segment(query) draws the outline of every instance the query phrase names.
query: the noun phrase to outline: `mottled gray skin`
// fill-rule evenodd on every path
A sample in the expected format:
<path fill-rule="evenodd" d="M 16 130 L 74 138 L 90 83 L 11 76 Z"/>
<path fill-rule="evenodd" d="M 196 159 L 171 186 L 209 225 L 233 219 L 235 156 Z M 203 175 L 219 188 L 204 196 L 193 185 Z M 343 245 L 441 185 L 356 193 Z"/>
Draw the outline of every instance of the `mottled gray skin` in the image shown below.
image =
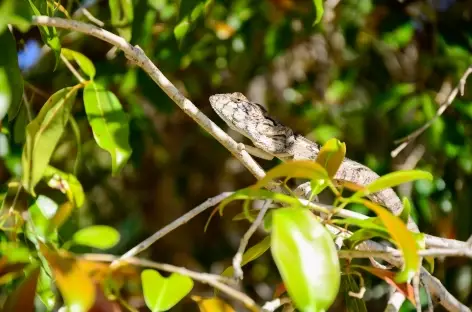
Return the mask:
<path fill-rule="evenodd" d="M 260 105 L 249 101 L 243 94 L 236 92 L 234 93 L 220 94 L 212 95 L 209 99 L 212 106 L 216 113 L 227 123 L 229 127 L 250 139 L 257 148 L 284 161 L 291 160 L 301 160 L 306 159 L 315 161 L 320 149 L 319 145 L 294 132 L 291 128 L 285 126 L 268 115 L 267 111 Z M 348 181 L 362 186 L 366 186 L 379 177 L 374 171 L 363 165 L 347 158 L 345 158 L 334 178 L 341 181 Z M 395 214 L 400 213 L 403 208 L 401 200 L 393 190 L 389 188 L 368 196 L 371 200 L 386 207 Z M 419 231 L 417 226 L 410 217 L 408 224 L 408 228 L 415 232 Z"/>

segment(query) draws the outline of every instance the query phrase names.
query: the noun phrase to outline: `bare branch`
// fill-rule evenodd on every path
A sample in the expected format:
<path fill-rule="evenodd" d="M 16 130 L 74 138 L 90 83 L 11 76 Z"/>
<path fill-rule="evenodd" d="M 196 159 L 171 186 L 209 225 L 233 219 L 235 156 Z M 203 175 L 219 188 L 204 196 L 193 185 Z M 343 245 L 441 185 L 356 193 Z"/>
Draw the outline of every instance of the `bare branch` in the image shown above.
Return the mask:
<path fill-rule="evenodd" d="M 152 261 L 133 257 L 125 258 L 126 263 L 138 266 L 152 268 L 168 272 L 176 273 L 187 276 L 197 281 L 213 286 L 232 298 L 241 302 L 253 311 L 258 311 L 262 309 L 256 304 L 254 300 L 245 294 L 229 286 L 224 283 L 225 279 L 218 275 L 214 275 L 206 273 L 202 273 L 189 270 L 185 268 L 175 266 L 168 264 L 159 263 Z M 120 258 L 112 255 L 102 254 L 86 254 L 80 257 L 80 258 L 91 261 L 114 262 Z"/>
<path fill-rule="evenodd" d="M 271 200 L 267 200 L 261 210 L 260 210 L 256 219 L 251 225 L 240 241 L 240 244 L 237 252 L 233 258 L 234 277 L 236 280 L 243 279 L 243 272 L 241 268 L 242 257 L 244 252 L 251 237 L 262 222 L 264 217 L 270 206 Z"/>
<path fill-rule="evenodd" d="M 460 91 L 462 97 L 464 92 L 464 88 L 466 81 L 468 77 L 472 72 L 472 64 L 464 73 L 461 78 L 458 84 L 450 93 L 446 101 L 441 104 L 434 117 L 431 119 L 421 127 L 409 135 L 394 142 L 396 144 L 403 143 L 391 152 L 391 156 L 394 158 L 409 144 L 431 126 L 437 118 L 441 116 L 444 112 L 452 103 Z"/>

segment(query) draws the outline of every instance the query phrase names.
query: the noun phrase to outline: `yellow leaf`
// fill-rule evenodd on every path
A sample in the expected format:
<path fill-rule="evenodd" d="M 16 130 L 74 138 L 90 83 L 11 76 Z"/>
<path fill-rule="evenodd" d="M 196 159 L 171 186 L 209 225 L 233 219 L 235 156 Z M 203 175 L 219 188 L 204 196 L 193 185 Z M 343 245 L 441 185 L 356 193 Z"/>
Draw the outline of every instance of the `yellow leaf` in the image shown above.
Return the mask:
<path fill-rule="evenodd" d="M 85 272 L 81 270 L 75 258 L 64 252 L 59 253 L 51 250 L 45 245 L 39 241 L 40 246 L 40 250 L 48 262 L 52 270 L 55 280 L 57 286 L 60 291 L 65 303 L 68 307 L 70 311 L 88 311 L 95 301 L 95 287 L 93 282 Z"/>
<path fill-rule="evenodd" d="M 191 299 L 195 301 L 198 304 L 200 312 L 234 312 L 234 310 L 230 305 L 226 303 L 222 300 L 218 298 L 205 298 L 198 296 L 191 296 Z"/>
<path fill-rule="evenodd" d="M 385 208 L 366 200 L 362 199 L 357 201 L 355 201 L 363 204 L 377 214 L 389 232 L 391 236 L 402 253 L 405 262 L 403 270 L 396 276 L 397 282 L 408 282 L 419 269 L 420 263 L 416 241 L 412 233 L 408 230 L 406 225 L 402 221 L 401 219 L 395 216 Z"/>

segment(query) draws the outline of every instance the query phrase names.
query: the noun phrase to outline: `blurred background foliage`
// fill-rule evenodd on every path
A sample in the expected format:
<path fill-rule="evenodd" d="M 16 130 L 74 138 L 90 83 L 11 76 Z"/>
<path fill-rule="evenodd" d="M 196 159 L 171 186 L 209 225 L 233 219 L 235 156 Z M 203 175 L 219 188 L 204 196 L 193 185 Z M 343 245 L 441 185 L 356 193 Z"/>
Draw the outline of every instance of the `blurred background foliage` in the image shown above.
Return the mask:
<path fill-rule="evenodd" d="M 110 8 L 108 1 L 60 1 L 73 19 L 90 22 L 81 7 L 85 7 L 109 29 L 141 47 L 162 72 L 201 110 L 226 130 L 226 126 L 211 109 L 208 99 L 211 94 L 240 91 L 250 99 L 267 107 L 271 114 L 297 131 L 320 143 L 334 137 L 346 142 L 349 157 L 365 164 L 382 175 L 397 169 L 415 167 L 433 172 L 434 182 L 422 181 L 399 188 L 399 194 L 412 197 L 414 216 L 423 232 L 466 241 L 472 232 L 472 82 L 467 83 L 465 91 L 427 131 L 393 159 L 389 153 L 396 147 L 394 141 L 410 133 L 431 119 L 472 61 L 472 1 L 438 0 L 413 1 L 331 0 L 324 1 L 324 14 L 319 24 L 313 25 L 316 15 L 312 0 L 265 0 L 203 1 L 133 0 L 131 8 Z M 67 130 L 52 159 L 52 164 L 66 172 L 76 171 L 86 193 L 85 205 L 61 228 L 60 237 L 67 238 L 79 228 L 93 224 L 108 224 L 119 230 L 122 240 L 110 252 L 120 254 L 205 200 L 222 192 L 235 190 L 253 183 L 255 178 L 216 141 L 185 115 L 143 71 L 131 65 L 123 54 L 102 41 L 73 32 L 58 29 L 63 47 L 79 51 L 91 59 L 97 68 L 96 79 L 117 95 L 130 118 L 132 155 L 130 161 L 119 175 L 112 177 L 110 156 L 96 145 L 82 105 L 74 105 L 74 116 L 80 129 L 81 145 L 79 149 L 72 130 Z M 218 274 L 229 265 L 248 223 L 231 221 L 239 209 L 234 203 L 223 217 L 213 219 L 205 234 L 203 228 L 209 214 L 203 214 L 160 240 L 141 255 L 151 259 Z M 36 114 L 48 97 L 60 88 L 76 84 L 77 80 L 61 62 L 55 70 L 54 53 L 43 47 L 38 29 L 33 27 L 26 34 L 15 30 L 20 63 L 25 80 L 25 94 Z M 6 182 L 20 174 L 22 133 L 27 122 L 27 111 L 22 112 L 13 124 L 2 124 L 13 136 L 0 135 L 0 186 L 6 191 Z M 435 274 L 458 299 L 468 305 L 472 304 L 472 264 L 463 257 L 436 261 Z M 269 254 L 246 266 L 244 283 L 245 291 L 257 300 L 270 300 L 275 285 L 280 282 Z M 388 294 L 388 287 L 374 278 L 369 281 L 365 299 L 369 310 L 382 309 Z M 183 301 L 175 308 L 187 311 L 196 308 L 191 302 Z M 211 296 L 212 290 L 196 283 L 196 289 Z M 266 169 L 278 162 L 260 161 Z M 229 130 L 232 136 L 241 141 L 241 136 Z M 64 17 L 64 13 L 57 9 L 55 16 Z M 260 233 L 252 240 L 259 241 L 264 235 Z M 332 309 L 343 309 L 340 301 Z M 80 159 L 76 169 L 75 164 L 80 149 Z"/>

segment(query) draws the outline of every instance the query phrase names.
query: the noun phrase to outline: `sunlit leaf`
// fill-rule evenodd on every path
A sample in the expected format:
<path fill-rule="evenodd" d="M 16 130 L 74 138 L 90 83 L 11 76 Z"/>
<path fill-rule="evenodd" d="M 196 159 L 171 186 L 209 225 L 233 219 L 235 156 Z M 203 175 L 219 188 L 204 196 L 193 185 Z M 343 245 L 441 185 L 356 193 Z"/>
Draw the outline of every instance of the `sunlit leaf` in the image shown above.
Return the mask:
<path fill-rule="evenodd" d="M 63 193 L 68 197 L 69 201 L 73 203 L 75 207 L 79 208 L 84 204 L 85 195 L 81 184 L 76 177 L 72 174 L 66 173 L 56 168 L 51 166 L 47 166 L 44 172 L 43 176 L 46 181 L 50 187 L 60 190 Z"/>
<path fill-rule="evenodd" d="M 264 238 L 264 239 L 247 250 L 243 255 L 241 263 L 241 267 L 250 262 L 253 261 L 258 258 L 267 251 L 270 247 L 271 238 L 272 237 L 268 236 Z M 230 277 L 232 276 L 234 272 L 234 268 L 231 266 L 226 269 L 225 269 L 221 275 L 224 276 Z"/>
<path fill-rule="evenodd" d="M 141 277 L 144 297 L 147 307 L 154 312 L 169 310 L 171 308 L 186 296 L 193 288 L 193 280 L 186 276 L 175 273 L 173 273 L 167 278 L 162 277 L 157 271 L 148 269 L 141 272 Z"/>
<path fill-rule="evenodd" d="M 15 289 L 8 297 L 3 307 L 3 311 L 22 311 L 26 312 L 31 311 L 31 312 L 35 311 L 34 304 L 34 300 L 36 293 L 36 288 L 38 280 L 40 269 L 39 267 L 35 267 L 27 276 Z"/>
<path fill-rule="evenodd" d="M 8 112 L 9 120 L 10 122 L 18 114 L 22 98 L 23 90 L 23 79 L 18 64 L 18 60 L 16 46 L 16 42 L 9 30 L 7 30 L 0 33 L 0 47 L 1 45 L 0 54 L 0 122 Z"/>
<path fill-rule="evenodd" d="M 334 138 L 329 140 L 322 146 L 318 155 L 316 159 L 316 162 L 323 166 L 326 170 L 328 174 L 331 179 L 335 175 L 343 161 L 346 153 L 346 147 L 345 143 L 342 143 L 338 140 Z"/>
<path fill-rule="evenodd" d="M 82 271 L 77 264 L 77 260 L 70 255 L 64 252 L 59 253 L 49 249 L 47 246 L 40 242 L 39 243 L 41 253 L 47 260 L 55 278 L 55 283 L 60 291 L 65 303 L 70 311 L 87 311 L 93 304 L 95 300 L 95 287 L 92 281 L 86 273 Z"/>
<path fill-rule="evenodd" d="M 317 179 L 330 179 L 325 169 L 319 164 L 313 161 L 298 160 L 296 161 L 292 161 L 281 164 L 268 171 L 264 178 L 260 180 L 252 187 L 255 188 L 261 188 L 265 186 L 274 179 L 282 177 L 296 178 Z"/>
<path fill-rule="evenodd" d="M 126 163 L 131 154 L 131 148 L 129 145 L 129 121 L 118 99 L 114 94 L 95 82 L 91 82 L 84 88 L 84 103 L 87 116 L 92 129 L 95 140 L 99 146 L 110 153 L 112 160 L 112 174 L 117 174 Z"/>
<path fill-rule="evenodd" d="M 370 194 L 375 193 L 384 189 L 389 188 L 408 182 L 421 179 L 432 180 L 433 178 L 431 173 L 425 171 L 417 170 L 403 170 L 390 173 L 380 177 L 368 185 L 363 189 L 354 194 L 353 197 L 362 197 Z"/>
<path fill-rule="evenodd" d="M 38 237 L 43 240 L 57 240 L 57 231 L 53 230 L 56 229 L 50 226 L 50 221 L 54 216 L 58 210 L 59 205 L 54 201 L 50 198 L 44 195 L 39 195 L 33 204 L 29 207 L 30 221 L 29 225 L 33 227 L 32 231 L 34 234 L 34 241 Z"/>
<path fill-rule="evenodd" d="M 362 199 L 358 201 L 376 213 L 388 230 L 395 243 L 403 254 L 405 264 L 401 272 L 397 276 L 397 282 L 406 282 L 410 280 L 419 269 L 420 263 L 416 241 L 412 233 L 408 230 L 406 225 L 402 221 L 402 220 L 395 216 L 385 208 L 366 200 Z"/>
<path fill-rule="evenodd" d="M 297 308 L 303 311 L 323 311 L 328 309 L 335 299 L 339 289 L 340 281 L 340 266 L 335 245 L 329 232 L 320 224 L 309 210 L 298 208 L 282 208 L 273 211 L 271 250 L 275 262 L 289 294 Z"/>
<path fill-rule="evenodd" d="M 88 58 L 83 54 L 79 52 L 65 48 L 61 48 L 61 52 L 64 57 L 69 60 L 73 60 L 77 63 L 84 73 L 88 75 L 91 79 L 93 79 L 96 73 L 95 67 L 91 60 Z"/>
<path fill-rule="evenodd" d="M 63 133 L 69 118 L 70 112 L 79 88 L 77 86 L 62 89 L 53 94 L 43 106 L 36 118 L 28 124 L 27 129 L 26 142 L 22 156 L 22 163 L 23 169 L 22 182 L 25 189 L 34 195 L 34 188 L 41 179 L 56 146 Z"/>
<path fill-rule="evenodd" d="M 110 248 L 114 246 L 119 242 L 120 236 L 119 232 L 113 228 L 108 226 L 102 225 L 94 225 L 78 230 L 80 231 L 75 232 L 72 239 L 77 244 L 88 246 L 101 249 L 106 249 Z"/>
<path fill-rule="evenodd" d="M 318 24 L 320 22 L 323 15 L 324 10 L 323 5 L 323 0 L 313 0 L 313 1 L 315 8 L 316 14 L 316 18 L 313 24 L 314 25 Z"/>
<path fill-rule="evenodd" d="M 74 206 L 71 202 L 67 201 L 59 206 L 54 215 L 50 220 L 48 227 L 48 232 L 52 231 L 61 227 L 62 224 L 68 219 L 74 208 Z"/>
<path fill-rule="evenodd" d="M 216 297 L 210 298 L 203 298 L 199 296 L 191 296 L 191 299 L 197 303 L 199 308 L 199 312 L 209 312 L 207 311 L 216 312 L 234 312 L 235 310 L 228 304 L 221 299 Z"/>

